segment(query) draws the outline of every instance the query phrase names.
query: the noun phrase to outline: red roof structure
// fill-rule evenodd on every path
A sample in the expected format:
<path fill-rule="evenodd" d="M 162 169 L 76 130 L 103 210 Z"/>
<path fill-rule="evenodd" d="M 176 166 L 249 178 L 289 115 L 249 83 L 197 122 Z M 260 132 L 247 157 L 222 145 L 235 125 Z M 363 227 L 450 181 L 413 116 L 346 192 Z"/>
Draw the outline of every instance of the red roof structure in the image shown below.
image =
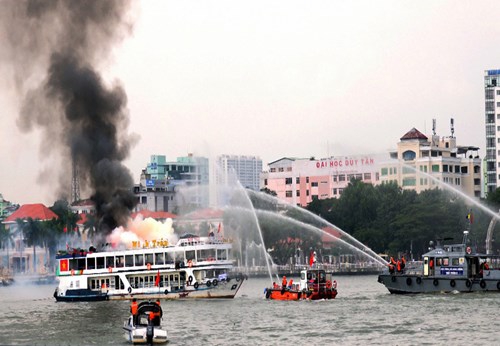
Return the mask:
<path fill-rule="evenodd" d="M 53 219 L 58 219 L 57 215 L 43 204 L 24 204 L 17 210 L 9 216 L 3 221 L 4 224 L 11 223 L 15 223 L 17 219 L 26 219 L 31 218 L 34 220 L 45 221 Z"/>
<path fill-rule="evenodd" d="M 421 140 L 428 140 L 428 137 L 423 134 L 415 128 L 412 128 L 411 130 L 407 132 L 404 136 L 400 138 L 401 141 L 406 140 L 416 140 L 414 139 Z"/>

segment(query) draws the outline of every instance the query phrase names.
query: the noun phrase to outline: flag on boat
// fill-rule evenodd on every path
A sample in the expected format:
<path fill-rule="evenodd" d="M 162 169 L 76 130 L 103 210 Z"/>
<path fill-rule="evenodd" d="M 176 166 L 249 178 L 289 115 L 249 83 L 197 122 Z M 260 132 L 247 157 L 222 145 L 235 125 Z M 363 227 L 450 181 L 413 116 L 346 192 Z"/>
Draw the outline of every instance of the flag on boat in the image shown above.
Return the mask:
<path fill-rule="evenodd" d="M 312 267 L 316 261 L 315 256 L 316 252 L 311 251 L 310 253 L 309 260 L 309 265 Z"/>
<path fill-rule="evenodd" d="M 160 281 L 160 271 L 158 270 L 155 280 L 155 286 L 158 287 L 159 287 Z"/>

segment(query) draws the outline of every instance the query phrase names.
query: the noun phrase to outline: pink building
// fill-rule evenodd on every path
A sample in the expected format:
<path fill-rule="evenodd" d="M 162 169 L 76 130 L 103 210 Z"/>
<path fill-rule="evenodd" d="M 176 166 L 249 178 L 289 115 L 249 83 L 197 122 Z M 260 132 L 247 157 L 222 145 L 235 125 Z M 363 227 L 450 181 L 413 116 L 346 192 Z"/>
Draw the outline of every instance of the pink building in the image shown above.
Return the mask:
<path fill-rule="evenodd" d="M 262 173 L 263 187 L 276 192 L 278 198 L 292 204 L 304 207 L 314 199 L 338 198 L 347 186 L 351 179 L 359 179 L 366 183 L 377 184 L 379 181 L 379 162 L 383 158 L 379 155 L 365 155 L 367 156 L 333 157 L 318 160 L 314 159 L 285 158 L 269 163 L 269 172 Z"/>

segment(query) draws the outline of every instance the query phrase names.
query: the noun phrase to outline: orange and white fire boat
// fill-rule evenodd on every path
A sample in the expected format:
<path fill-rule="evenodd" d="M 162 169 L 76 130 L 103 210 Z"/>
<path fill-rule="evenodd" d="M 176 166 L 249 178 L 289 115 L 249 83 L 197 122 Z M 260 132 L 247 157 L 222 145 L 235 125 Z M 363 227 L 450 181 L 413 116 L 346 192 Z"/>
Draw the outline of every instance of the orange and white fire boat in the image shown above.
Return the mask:
<path fill-rule="evenodd" d="M 273 287 L 265 288 L 265 295 L 267 299 L 280 300 L 309 300 L 334 299 L 337 295 L 337 282 L 332 279 L 332 274 L 319 269 L 311 269 L 301 271 L 300 283 L 295 284 L 292 280 L 288 281 L 284 276 L 281 286 L 273 282 Z"/>

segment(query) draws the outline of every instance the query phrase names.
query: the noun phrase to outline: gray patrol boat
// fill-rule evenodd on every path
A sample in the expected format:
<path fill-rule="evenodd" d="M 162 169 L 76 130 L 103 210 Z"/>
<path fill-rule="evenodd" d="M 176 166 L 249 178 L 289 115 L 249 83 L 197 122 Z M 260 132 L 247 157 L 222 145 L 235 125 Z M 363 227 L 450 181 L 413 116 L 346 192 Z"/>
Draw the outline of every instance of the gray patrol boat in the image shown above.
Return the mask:
<path fill-rule="evenodd" d="M 476 247 L 466 245 L 468 231 L 465 230 L 463 244 L 441 245 L 441 240 L 436 243 L 430 242 L 429 252 L 423 255 L 423 261 L 409 262 L 399 271 L 391 265 L 378 276 L 378 282 L 384 285 L 392 294 L 407 294 L 449 292 L 457 291 L 462 292 L 495 291 L 500 293 L 500 256 L 492 255 L 488 250 L 486 255 L 476 252 Z M 450 239 L 442 239 L 445 241 Z"/>

